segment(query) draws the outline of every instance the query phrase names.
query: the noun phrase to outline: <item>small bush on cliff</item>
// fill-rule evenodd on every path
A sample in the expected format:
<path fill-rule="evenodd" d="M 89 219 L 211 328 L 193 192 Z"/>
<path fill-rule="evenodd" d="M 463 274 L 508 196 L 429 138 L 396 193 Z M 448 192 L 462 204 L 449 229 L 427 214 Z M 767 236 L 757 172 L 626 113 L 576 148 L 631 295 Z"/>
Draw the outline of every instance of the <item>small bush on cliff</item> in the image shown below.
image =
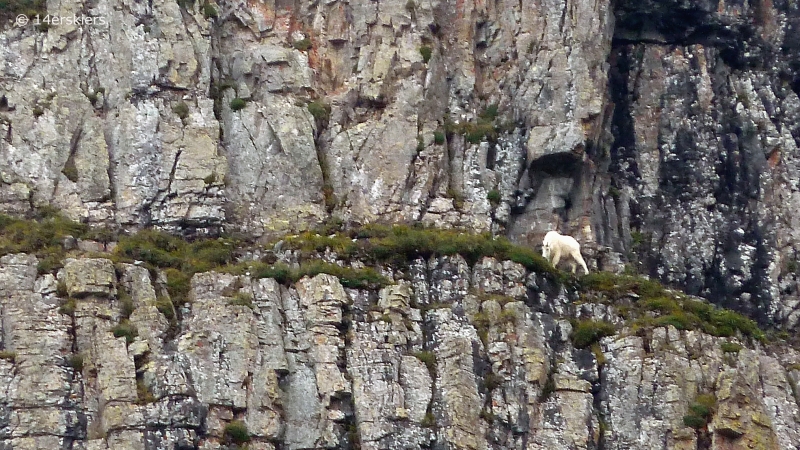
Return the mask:
<path fill-rule="evenodd" d="M 500 203 L 501 199 L 501 194 L 499 190 L 495 189 L 492 190 L 487 193 L 487 199 L 491 204 L 496 205 Z"/>
<path fill-rule="evenodd" d="M 116 338 L 123 337 L 125 338 L 127 344 L 132 343 L 135 338 L 138 334 L 136 327 L 127 320 L 124 320 L 118 324 L 111 329 L 112 333 Z"/>
<path fill-rule="evenodd" d="M 330 115 L 330 106 L 326 104 L 321 101 L 314 101 L 309 103 L 307 107 L 308 110 L 314 118 L 318 121 L 327 121 Z"/>
<path fill-rule="evenodd" d="M 172 111 L 183 121 L 187 119 L 189 115 L 189 106 L 183 101 L 181 101 L 173 107 Z"/>
<path fill-rule="evenodd" d="M 614 335 L 616 331 L 614 326 L 610 323 L 602 321 L 584 320 L 574 324 L 570 337 L 573 343 L 576 348 L 586 348 L 597 342 L 604 337 Z"/>
<path fill-rule="evenodd" d="M 240 291 L 235 294 L 228 303 L 229 305 L 236 306 L 244 306 L 253 309 L 253 298 L 252 294 L 245 292 Z"/>
<path fill-rule="evenodd" d="M 428 46 L 421 46 L 419 50 L 423 60 L 423 62 L 427 64 L 430 60 L 432 56 L 432 48 Z"/>
<path fill-rule="evenodd" d="M 683 421 L 686 426 L 697 429 L 704 428 L 708 423 L 716 408 L 716 397 L 712 394 L 702 394 L 697 396 L 697 397 L 693 403 L 689 405 L 689 414 L 684 416 Z"/>
<path fill-rule="evenodd" d="M 223 431 L 225 438 L 230 442 L 240 445 L 249 442 L 251 438 L 248 430 L 246 426 L 242 421 L 234 420 L 226 425 Z"/>
<path fill-rule="evenodd" d="M 28 18 L 32 18 L 37 15 L 45 15 L 47 12 L 47 4 L 46 0 L 0 0 L 0 20 L 4 21 L 14 19 L 17 15 L 22 14 L 26 15 Z"/>
<path fill-rule="evenodd" d="M 67 361 L 67 365 L 72 368 L 77 372 L 82 372 L 84 365 L 84 356 L 81 354 L 73 354 L 68 357 Z"/>
<path fill-rule="evenodd" d="M 720 344 L 720 346 L 721 350 L 725 353 L 737 353 L 744 348 L 740 345 L 736 343 L 728 342 L 724 342 Z"/>
<path fill-rule="evenodd" d="M 436 358 L 434 353 L 429 351 L 419 351 L 412 354 L 419 360 L 424 363 L 428 370 L 431 377 L 436 378 Z"/>
<path fill-rule="evenodd" d="M 229 105 L 231 110 L 235 112 L 245 108 L 247 104 L 247 100 L 237 97 L 233 99 L 232 99 Z"/>
<path fill-rule="evenodd" d="M 61 301 L 59 308 L 59 313 L 64 315 L 73 316 L 76 308 L 76 300 L 73 298 L 66 298 Z"/>
<path fill-rule="evenodd" d="M 137 393 L 137 399 L 136 404 L 142 405 L 152 403 L 156 403 L 157 399 L 148 385 L 141 379 L 137 379 L 136 383 Z"/>
<path fill-rule="evenodd" d="M 307 36 L 306 38 L 299 40 L 293 42 L 292 45 L 294 48 L 300 51 L 305 51 L 309 50 L 312 46 L 312 42 Z"/>
<path fill-rule="evenodd" d="M 203 5 L 203 14 L 206 19 L 214 19 L 218 17 L 218 12 L 216 8 L 210 3 L 206 1 Z"/>
<path fill-rule="evenodd" d="M 170 298 L 164 297 L 158 297 L 156 301 L 156 307 L 158 310 L 168 321 L 173 322 L 175 319 L 176 314 L 175 307 L 173 303 Z"/>

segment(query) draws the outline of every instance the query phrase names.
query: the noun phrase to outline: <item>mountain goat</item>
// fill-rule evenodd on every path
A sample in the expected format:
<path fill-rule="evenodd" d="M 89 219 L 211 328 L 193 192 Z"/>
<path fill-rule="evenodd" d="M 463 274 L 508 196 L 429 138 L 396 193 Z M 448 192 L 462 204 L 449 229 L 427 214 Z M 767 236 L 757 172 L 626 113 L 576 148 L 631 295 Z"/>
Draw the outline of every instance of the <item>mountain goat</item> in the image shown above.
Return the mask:
<path fill-rule="evenodd" d="M 558 264 L 562 257 L 567 257 L 571 259 L 570 264 L 572 269 L 572 273 L 576 272 L 577 264 L 580 264 L 586 274 L 590 273 L 580 252 L 580 245 L 573 237 L 566 235 L 562 235 L 555 231 L 549 231 L 546 235 L 543 241 L 543 248 L 542 253 L 543 257 L 549 261 L 554 267 Z"/>

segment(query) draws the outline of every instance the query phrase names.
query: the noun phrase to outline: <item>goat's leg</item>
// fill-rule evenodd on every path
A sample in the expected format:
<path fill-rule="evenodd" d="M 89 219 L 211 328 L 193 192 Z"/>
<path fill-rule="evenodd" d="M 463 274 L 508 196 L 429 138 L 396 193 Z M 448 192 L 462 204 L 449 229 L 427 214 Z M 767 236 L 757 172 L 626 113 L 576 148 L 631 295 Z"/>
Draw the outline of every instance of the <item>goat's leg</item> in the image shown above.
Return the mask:
<path fill-rule="evenodd" d="M 561 253 L 560 249 L 557 248 L 552 251 L 552 254 L 553 258 L 552 263 L 553 267 L 557 267 L 558 264 L 561 258 Z"/>
<path fill-rule="evenodd" d="M 581 255 L 579 250 L 576 250 L 572 255 L 573 259 L 579 263 L 587 275 L 589 271 L 585 262 Z"/>

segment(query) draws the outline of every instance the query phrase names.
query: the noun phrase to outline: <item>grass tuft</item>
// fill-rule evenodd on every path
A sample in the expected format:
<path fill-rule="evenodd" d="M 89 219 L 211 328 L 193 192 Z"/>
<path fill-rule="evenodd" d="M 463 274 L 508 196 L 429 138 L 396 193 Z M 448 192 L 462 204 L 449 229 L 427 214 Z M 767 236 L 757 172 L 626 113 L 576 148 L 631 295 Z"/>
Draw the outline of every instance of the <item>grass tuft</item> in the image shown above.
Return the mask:
<path fill-rule="evenodd" d="M 125 319 L 111 329 L 113 335 L 117 338 L 124 337 L 127 344 L 132 343 L 135 338 L 138 334 L 137 328 L 126 319 Z"/>
<path fill-rule="evenodd" d="M 604 337 L 614 335 L 616 332 L 615 327 L 610 323 L 602 321 L 584 320 L 574 324 L 570 337 L 573 343 L 576 348 L 586 348 L 598 342 Z"/>
<path fill-rule="evenodd" d="M 233 420 L 225 426 L 223 433 L 226 439 L 230 442 L 240 445 L 247 443 L 251 440 L 250 434 L 245 424 L 238 420 Z"/>

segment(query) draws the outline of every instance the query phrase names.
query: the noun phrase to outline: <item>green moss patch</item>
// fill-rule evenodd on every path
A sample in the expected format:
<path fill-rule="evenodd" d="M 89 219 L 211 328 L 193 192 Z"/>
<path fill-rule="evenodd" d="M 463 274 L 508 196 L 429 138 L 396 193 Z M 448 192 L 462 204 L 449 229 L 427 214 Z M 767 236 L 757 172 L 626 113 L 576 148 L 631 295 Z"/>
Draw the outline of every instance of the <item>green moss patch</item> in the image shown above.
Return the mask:
<path fill-rule="evenodd" d="M 324 236 L 311 232 L 307 232 L 287 240 L 288 247 L 310 253 L 324 252 L 327 247 L 342 257 L 388 264 L 405 264 L 419 257 L 446 256 L 459 254 L 472 265 L 485 256 L 489 256 L 502 260 L 510 260 L 521 264 L 531 271 L 550 274 L 560 280 L 562 275 L 540 255 L 531 249 L 511 244 L 505 237 L 492 237 L 489 233 L 475 234 L 457 230 L 445 230 L 403 225 L 369 225 L 350 232 Z"/>

